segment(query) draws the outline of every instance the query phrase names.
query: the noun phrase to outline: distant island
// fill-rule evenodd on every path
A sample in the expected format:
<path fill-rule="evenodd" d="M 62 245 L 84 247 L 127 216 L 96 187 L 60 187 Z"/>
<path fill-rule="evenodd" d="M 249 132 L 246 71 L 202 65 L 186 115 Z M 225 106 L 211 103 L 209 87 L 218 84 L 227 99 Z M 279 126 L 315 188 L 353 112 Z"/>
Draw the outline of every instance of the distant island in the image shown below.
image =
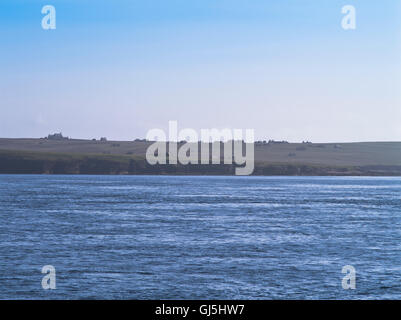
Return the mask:
<path fill-rule="evenodd" d="M 0 138 L 0 174 L 76 174 L 159 175 L 234 175 L 234 165 L 153 165 L 148 164 L 145 158 L 146 151 L 151 142 L 144 139 L 137 139 L 133 141 L 108 141 L 105 137 L 91 140 L 65 138 L 60 132 L 41 139 L 20 139 Z M 346 143 L 314 143 L 310 142 L 296 143 L 270 140 L 255 142 L 255 168 L 253 175 L 329 176 L 401 176 L 401 142 L 368 142 Z"/>

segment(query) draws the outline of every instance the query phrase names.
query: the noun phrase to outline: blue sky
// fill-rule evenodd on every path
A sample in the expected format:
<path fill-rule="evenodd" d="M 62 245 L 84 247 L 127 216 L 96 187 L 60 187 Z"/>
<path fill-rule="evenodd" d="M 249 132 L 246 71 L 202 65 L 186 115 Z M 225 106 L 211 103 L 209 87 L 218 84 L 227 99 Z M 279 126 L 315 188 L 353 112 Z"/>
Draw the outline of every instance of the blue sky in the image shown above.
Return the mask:
<path fill-rule="evenodd" d="M 148 130 L 154 128 L 167 129 L 169 120 L 178 120 L 179 128 L 253 128 L 257 139 L 284 139 L 292 141 L 392 141 L 401 139 L 401 3 L 395 0 L 378 1 L 296 0 L 271 1 L 251 0 L 156 0 L 152 1 L 26 0 L 1 0 L 0 6 L 0 137 L 39 137 L 58 131 L 75 138 L 89 138 L 106 136 L 110 139 L 128 140 L 145 136 Z M 42 7 L 48 4 L 54 5 L 57 13 L 57 30 L 41 29 Z M 357 30 L 343 30 L 341 8 L 348 4 L 356 6 Z"/>

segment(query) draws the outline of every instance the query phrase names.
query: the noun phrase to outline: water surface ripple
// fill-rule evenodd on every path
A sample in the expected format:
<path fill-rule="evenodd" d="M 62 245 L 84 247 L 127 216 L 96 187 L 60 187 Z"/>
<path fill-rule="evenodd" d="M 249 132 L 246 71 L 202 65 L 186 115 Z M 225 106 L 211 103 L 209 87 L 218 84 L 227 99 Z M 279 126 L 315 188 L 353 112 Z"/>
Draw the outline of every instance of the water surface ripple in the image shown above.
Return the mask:
<path fill-rule="evenodd" d="M 214 177 L 132 176 L 63 176 L 1 175 L 0 180 L 0 299 L 265 299 L 401 299 L 401 178 L 339 177 Z M 56 268 L 57 290 L 44 290 L 41 286 L 42 275 L 41 268 L 45 265 L 52 265 Z M 341 284 L 343 276 L 341 270 L 344 265 L 353 265 L 357 271 L 356 290 L 343 290 Z"/>

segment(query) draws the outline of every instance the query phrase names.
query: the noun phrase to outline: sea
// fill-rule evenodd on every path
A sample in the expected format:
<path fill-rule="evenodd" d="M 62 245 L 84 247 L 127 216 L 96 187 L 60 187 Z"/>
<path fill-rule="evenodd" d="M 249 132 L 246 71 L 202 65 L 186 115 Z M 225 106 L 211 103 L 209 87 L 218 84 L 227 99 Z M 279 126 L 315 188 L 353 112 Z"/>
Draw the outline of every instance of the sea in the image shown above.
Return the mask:
<path fill-rule="evenodd" d="M 0 299 L 401 299 L 401 177 L 246 177 L 224 176 L 102 176 L 66 175 L 0 175 Z"/>

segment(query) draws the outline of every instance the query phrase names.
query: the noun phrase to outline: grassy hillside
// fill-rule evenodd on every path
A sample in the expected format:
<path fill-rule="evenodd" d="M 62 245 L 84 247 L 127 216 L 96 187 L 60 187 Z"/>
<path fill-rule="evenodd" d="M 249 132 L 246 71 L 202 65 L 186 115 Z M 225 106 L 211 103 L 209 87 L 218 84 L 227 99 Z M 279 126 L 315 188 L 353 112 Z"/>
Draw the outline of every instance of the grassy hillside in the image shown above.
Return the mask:
<path fill-rule="evenodd" d="M 234 174 L 235 167 L 230 165 L 194 165 L 182 166 L 164 165 L 150 166 L 145 160 L 145 154 L 147 147 L 152 143 L 143 141 L 127 142 L 113 141 L 69 140 L 55 141 L 44 139 L 0 139 L 0 173 L 96 174 Z M 265 144 L 261 143 L 255 144 L 255 175 L 394 175 L 401 176 L 401 142 L 370 142 L 365 143 L 313 144 L 273 143 Z"/>

